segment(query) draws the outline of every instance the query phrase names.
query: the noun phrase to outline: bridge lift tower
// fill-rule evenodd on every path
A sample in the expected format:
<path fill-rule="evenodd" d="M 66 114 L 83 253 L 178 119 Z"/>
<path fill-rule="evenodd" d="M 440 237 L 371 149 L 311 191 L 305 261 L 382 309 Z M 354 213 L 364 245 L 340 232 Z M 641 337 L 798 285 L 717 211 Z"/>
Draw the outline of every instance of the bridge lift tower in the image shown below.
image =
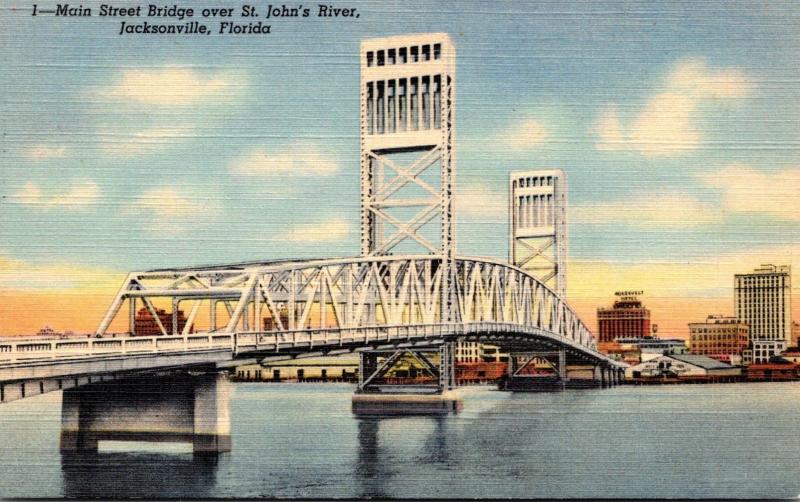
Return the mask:
<path fill-rule="evenodd" d="M 567 192 L 566 174 L 558 169 L 510 172 L 509 196 L 509 249 L 511 263 L 521 268 L 551 287 L 562 299 L 566 299 L 566 275 L 567 235 L 566 226 Z"/>
<path fill-rule="evenodd" d="M 455 293 L 455 238 L 453 220 L 453 188 L 455 177 L 454 125 L 455 111 L 455 48 L 447 33 L 428 33 L 362 40 L 360 59 L 360 119 L 361 229 L 361 254 L 365 256 L 431 254 L 441 256 L 439 276 L 440 280 L 439 322 L 457 322 L 460 316 Z M 447 343 L 440 350 L 440 366 L 452 373 L 453 343 Z M 452 375 L 441 374 L 441 387 L 454 386 Z M 362 392 L 370 379 L 370 375 L 362 375 Z"/>

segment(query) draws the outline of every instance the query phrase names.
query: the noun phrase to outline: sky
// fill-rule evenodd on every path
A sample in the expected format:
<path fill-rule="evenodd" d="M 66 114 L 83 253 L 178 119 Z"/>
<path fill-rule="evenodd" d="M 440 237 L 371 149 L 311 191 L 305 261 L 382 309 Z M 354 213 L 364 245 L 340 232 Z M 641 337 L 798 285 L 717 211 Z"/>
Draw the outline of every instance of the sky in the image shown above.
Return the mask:
<path fill-rule="evenodd" d="M 507 173 L 520 169 L 561 168 L 567 173 L 569 186 L 567 296 L 582 318 L 592 327 L 597 306 L 609 306 L 616 290 L 641 290 L 662 336 L 688 337 L 686 323 L 701 321 L 709 314 L 733 314 L 733 274 L 747 272 L 763 263 L 788 264 L 800 272 L 800 12 L 794 2 L 587 2 L 349 1 L 335 6 L 358 8 L 358 19 L 273 18 L 271 34 L 260 36 L 119 36 L 119 19 L 31 16 L 32 4 L 11 0 L 0 7 L 0 127 L 0 334 L 31 333 L 47 324 L 57 329 L 94 330 L 128 270 L 277 258 L 358 255 L 359 189 L 359 44 L 361 39 L 415 32 L 448 32 L 457 47 L 456 163 L 457 253 L 507 258 Z M 218 1 L 185 3 L 195 7 L 240 4 Z M 800 299 L 794 300 L 794 318 L 800 318 Z M 100 1 L 80 3 L 97 11 Z"/>

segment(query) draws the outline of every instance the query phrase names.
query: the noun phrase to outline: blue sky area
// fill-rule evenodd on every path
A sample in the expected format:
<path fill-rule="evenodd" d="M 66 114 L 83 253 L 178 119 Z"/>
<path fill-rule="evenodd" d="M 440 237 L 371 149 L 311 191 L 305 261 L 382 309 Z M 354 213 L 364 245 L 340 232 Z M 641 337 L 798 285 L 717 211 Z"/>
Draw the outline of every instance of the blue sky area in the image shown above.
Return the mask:
<path fill-rule="evenodd" d="M 800 239 L 800 12 L 796 2 L 453 2 L 343 2 L 361 12 L 358 20 L 278 19 L 269 36 L 118 36 L 119 22 L 112 19 L 32 17 L 31 4 L 12 0 L 0 9 L 2 152 L 0 156 L 0 256 L 32 263 L 54 262 L 128 269 L 300 256 L 354 255 L 358 253 L 359 40 L 412 32 L 449 32 L 457 47 L 457 142 L 458 244 L 460 253 L 506 257 L 507 249 L 505 204 L 509 170 L 560 167 L 568 174 L 570 258 L 579 261 L 688 263 L 757 249 L 795 248 Z"/>

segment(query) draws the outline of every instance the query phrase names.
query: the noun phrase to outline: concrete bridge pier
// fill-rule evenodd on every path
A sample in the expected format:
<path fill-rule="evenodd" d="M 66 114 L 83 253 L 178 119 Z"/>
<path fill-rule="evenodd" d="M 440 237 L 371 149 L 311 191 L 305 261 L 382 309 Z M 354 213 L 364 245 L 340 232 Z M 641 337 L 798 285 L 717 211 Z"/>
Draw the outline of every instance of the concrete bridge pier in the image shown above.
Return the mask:
<path fill-rule="evenodd" d="M 500 386 L 500 390 L 521 391 L 555 391 L 567 389 L 606 388 L 620 384 L 620 372 L 613 368 L 602 363 L 566 363 L 564 352 L 552 351 L 554 352 L 536 352 L 516 353 L 510 354 L 509 372 Z M 541 375 L 535 366 L 545 359 L 556 371 L 550 375 Z"/>
<path fill-rule="evenodd" d="M 197 375 L 182 373 L 155 377 L 134 378 L 92 384 L 63 391 L 62 424 L 60 447 L 62 452 L 97 451 L 100 440 L 163 442 L 187 442 L 192 444 L 194 453 L 220 453 L 231 451 L 229 404 L 231 385 L 223 373 L 204 373 Z"/>
<path fill-rule="evenodd" d="M 352 399 L 352 412 L 358 415 L 384 416 L 389 415 L 438 415 L 458 412 L 462 407 L 462 401 L 455 389 L 455 342 L 445 342 L 437 348 L 416 348 L 366 351 L 360 353 L 359 382 L 357 390 Z"/>
<path fill-rule="evenodd" d="M 623 373 L 619 370 L 611 367 L 601 366 L 599 373 L 600 373 L 601 385 L 603 387 L 611 387 L 620 385 L 622 381 L 622 377 Z"/>
<path fill-rule="evenodd" d="M 594 379 L 597 386 L 601 388 L 605 387 L 605 382 L 603 369 L 601 365 L 595 365 L 593 370 L 594 374 Z"/>

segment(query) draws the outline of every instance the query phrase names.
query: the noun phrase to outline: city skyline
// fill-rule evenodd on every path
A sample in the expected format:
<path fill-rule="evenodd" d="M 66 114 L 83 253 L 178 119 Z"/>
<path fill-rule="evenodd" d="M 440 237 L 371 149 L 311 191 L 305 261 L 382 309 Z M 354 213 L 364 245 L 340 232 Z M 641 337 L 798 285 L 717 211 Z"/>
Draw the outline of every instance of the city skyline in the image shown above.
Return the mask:
<path fill-rule="evenodd" d="M 70 41 L 74 25 L 30 17 L 27 4 L 0 13 L 6 32 L 1 34 L 8 70 L 0 78 L 7 97 L 3 100 L 2 218 L 0 228 L 0 334 L 33 332 L 48 324 L 58 329 L 93 330 L 128 270 L 289 257 L 358 255 L 358 95 L 350 91 L 358 80 L 358 46 L 360 39 L 406 32 L 449 31 L 459 52 L 456 205 L 458 254 L 507 258 L 507 175 L 512 170 L 563 169 L 569 178 L 567 297 L 588 324 L 595 325 L 594 309 L 609 304 L 616 289 L 641 289 L 661 336 L 688 338 L 688 324 L 714 313 L 733 315 L 733 276 L 765 264 L 794 265 L 799 239 L 800 148 L 797 143 L 798 20 L 782 2 L 748 7 L 723 3 L 607 3 L 543 4 L 539 10 L 519 9 L 520 22 L 509 23 L 510 2 L 487 14 L 475 3 L 463 4 L 460 15 L 406 19 L 398 7 L 353 2 L 363 13 L 360 25 L 278 24 L 266 43 L 236 37 L 173 43 L 110 36 L 114 24 L 85 18 L 80 45 Z M 564 12 L 608 10 L 607 23 L 547 23 Z"/>

